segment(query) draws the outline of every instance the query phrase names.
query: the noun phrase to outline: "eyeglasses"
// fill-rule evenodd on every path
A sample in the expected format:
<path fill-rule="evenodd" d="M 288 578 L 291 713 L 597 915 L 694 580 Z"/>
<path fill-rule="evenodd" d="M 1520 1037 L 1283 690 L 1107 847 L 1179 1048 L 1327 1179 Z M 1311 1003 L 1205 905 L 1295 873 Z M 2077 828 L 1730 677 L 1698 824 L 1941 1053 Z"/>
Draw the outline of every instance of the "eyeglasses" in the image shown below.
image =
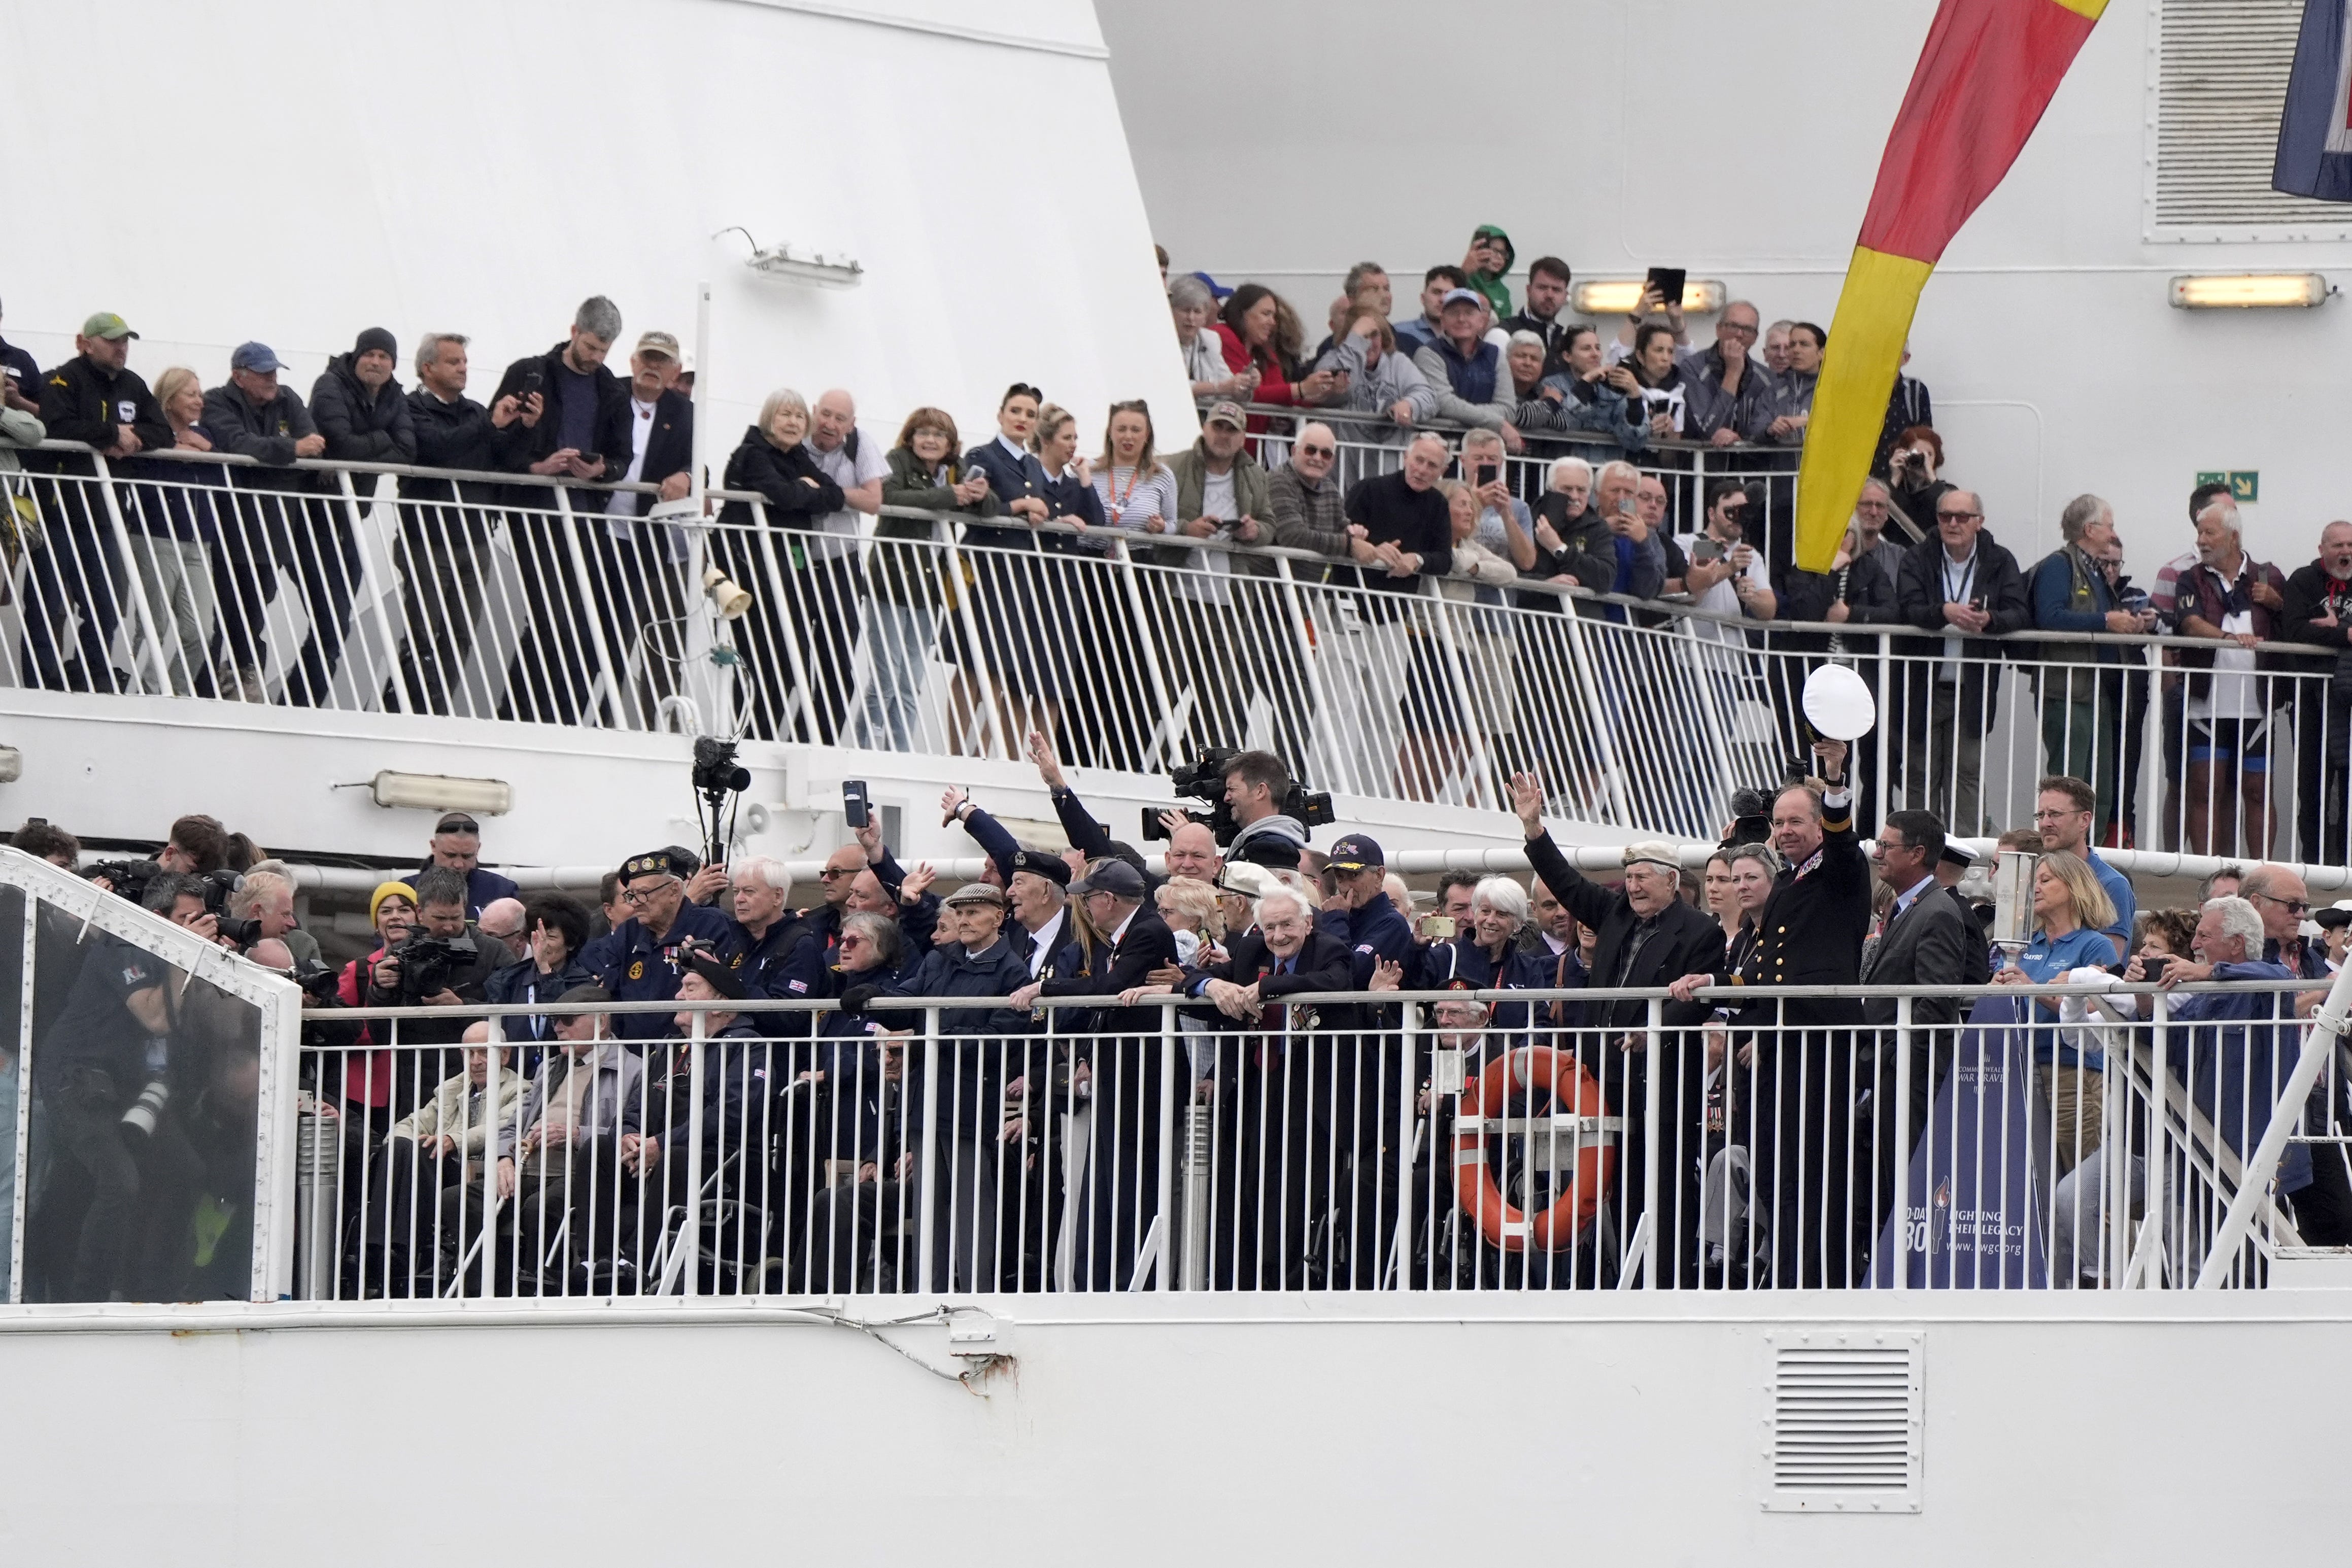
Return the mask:
<path fill-rule="evenodd" d="M 1300 442 L 1296 444 L 1296 449 L 1298 454 L 1304 456 L 1336 457 L 1336 450 L 1334 447 Z"/>
<path fill-rule="evenodd" d="M 2264 893 L 2254 893 L 2250 896 L 2278 905 L 2291 913 L 2300 915 L 2307 913 L 2311 907 L 2307 900 L 2293 900 L 2282 899 Z"/>
<path fill-rule="evenodd" d="M 1759 329 L 1755 326 L 1721 321 L 1717 325 L 1717 331 L 1718 337 L 1726 335 L 1753 340 L 1758 334 Z"/>
<path fill-rule="evenodd" d="M 2068 808 L 2049 808 L 2037 810 L 2033 815 L 2033 820 L 2039 822 L 2062 820 L 2075 816 L 2088 816 L 2090 813 L 2068 806 Z"/>
<path fill-rule="evenodd" d="M 821 879 L 828 880 L 847 877 L 856 876 L 856 870 L 848 868 L 838 868 L 828 866 L 821 869 L 819 875 Z"/>
<path fill-rule="evenodd" d="M 1979 510 L 1939 510 L 1937 514 L 1938 521 L 1980 519 L 1983 515 Z"/>
<path fill-rule="evenodd" d="M 676 879 L 668 879 L 646 888 L 631 888 L 624 889 L 621 896 L 624 901 L 633 906 L 642 906 L 649 902 L 667 889 L 679 885 Z"/>
<path fill-rule="evenodd" d="M 843 950 L 866 945 L 869 940 L 856 933 L 846 933 L 838 940 L 837 946 Z"/>

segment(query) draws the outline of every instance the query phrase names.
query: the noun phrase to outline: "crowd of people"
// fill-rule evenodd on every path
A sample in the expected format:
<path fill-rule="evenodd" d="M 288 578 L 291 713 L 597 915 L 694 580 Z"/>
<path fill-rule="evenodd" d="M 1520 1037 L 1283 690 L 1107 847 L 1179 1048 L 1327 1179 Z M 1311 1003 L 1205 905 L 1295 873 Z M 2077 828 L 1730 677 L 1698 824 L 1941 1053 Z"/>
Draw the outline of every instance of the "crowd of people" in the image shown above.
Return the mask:
<path fill-rule="evenodd" d="M 1891 799 L 1982 833 L 1986 739 L 2003 724 L 2003 671 L 2022 664 L 2044 766 L 2094 783 L 2104 844 L 2344 860 L 2352 683 L 2332 679 L 2352 649 L 2352 522 L 2330 523 L 2292 574 L 2250 556 L 2242 515 L 2219 484 L 2190 494 L 2187 547 L 2135 586 L 2112 507 L 2084 494 L 2059 516 L 2060 547 L 2029 565 L 1998 542 L 1979 495 L 1949 480 L 1926 386 L 1899 379 L 1874 466 L 1832 571 L 1802 573 L 1790 560 L 1788 446 L 1801 442 L 1825 336 L 1729 300 L 1704 346 L 1654 289 L 1610 339 L 1569 316 L 1570 268 L 1551 256 L 1532 262 L 1516 310 L 1508 236 L 1482 227 L 1460 264 L 1429 268 L 1412 319 L 1396 322 L 1387 271 L 1360 264 L 1311 353 L 1296 310 L 1263 285 L 1171 277 L 1170 302 L 1203 420 L 1190 449 L 1163 455 L 1147 404 L 1114 404 L 1089 458 L 1077 415 L 1024 383 L 1006 389 L 991 438 L 971 447 L 946 409 L 914 409 L 891 440 L 861 429 L 851 393 L 774 391 L 724 463 L 719 507 L 704 563 L 749 590 L 733 640 L 747 730 L 756 737 L 955 753 L 1042 728 L 1082 762 L 1140 768 L 1171 709 L 1220 739 L 1263 722 L 1267 743 L 1369 795 L 1499 799 L 1511 771 L 1590 773 L 1557 689 L 1576 649 L 1557 635 L 1563 589 L 1642 599 L 1583 611 L 1633 627 L 1686 631 L 1695 651 L 1633 645 L 1661 668 L 1635 683 L 1685 682 L 1729 735 L 1748 695 L 1773 711 L 1782 757 L 1802 752 L 1795 690 L 1820 661 L 1857 662 L 1893 632 Z M 173 366 L 150 387 L 127 363 L 133 331 L 106 312 L 86 321 L 74 357 L 45 373 L 5 343 L 0 465 L 45 436 L 86 443 L 110 463 L 130 563 L 79 452 L 32 452 L 5 482 L 42 525 L 20 529 L 26 681 L 53 689 L 135 689 L 144 658 L 179 692 L 576 722 L 651 718 L 673 693 L 694 548 L 674 520 L 692 479 L 691 378 L 673 334 L 644 331 L 618 374 L 619 310 L 589 299 L 559 344 L 508 366 L 487 405 L 469 399 L 466 336 L 425 333 L 404 391 L 392 335 L 372 327 L 300 397 L 266 343 L 240 344 L 223 386 Z M 515 477 L 515 485 L 412 474 L 400 478 L 396 666 L 353 677 L 342 654 L 369 585 L 331 473 L 290 467 L 310 456 Z M 1669 437 L 1758 447 L 1758 471 L 1740 479 L 1677 472 L 1652 447 Z M 603 518 L 573 544 L 547 486 L 626 483 L 569 506 Z M 1636 819 L 1680 825 L 1693 788 L 1672 784 Z M 1310 595 L 1295 608 L 1259 546 L 1305 553 L 1281 568 Z M 1108 571 L 1123 535 L 1147 570 L 1138 590 Z M 1616 703 L 1585 721 L 1644 730 Z M 504 595 L 522 630 L 491 637 Z M 2153 662 L 2129 638 L 2178 638 Z M 932 663 L 948 668 L 944 705 L 929 696 Z M 501 527 L 514 581 L 490 569 Z M 205 465 L 202 453 L 238 453 L 256 467 Z"/>
<path fill-rule="evenodd" d="M 1587 877 L 1550 837 L 1537 775 L 1511 780 L 1531 877 L 1446 873 L 1425 910 L 1362 832 L 1313 845 L 1280 758 L 1255 751 L 1224 758 L 1219 814 L 1167 812 L 1159 866 L 1095 820 L 1042 731 L 1027 742 L 1067 846 L 1025 843 L 961 788 L 940 805 L 986 857 L 982 874 L 940 896 L 931 867 L 902 867 L 871 819 L 825 860 L 809 904 L 773 859 L 712 865 L 682 845 L 633 854 L 603 879 L 593 907 L 555 889 L 528 893 L 484 864 L 478 820 L 444 814 L 419 868 L 373 890 L 367 950 L 333 967 L 295 918 L 290 871 L 210 817 L 182 817 L 152 863 L 103 862 L 94 879 L 309 993 L 301 1093 L 333 1147 L 331 1294 L 653 1290 L 691 1268 L 714 1290 L 1128 1289 L 1181 1261 L 1188 1285 L 1232 1289 L 1609 1284 L 1644 1223 L 1664 1287 L 1864 1284 L 1888 1217 L 1895 1152 L 1929 1135 L 1931 1098 L 1951 1073 L 1968 988 L 1991 983 L 2310 982 L 2174 994 L 2171 1069 L 2233 1151 L 2251 1152 L 2352 928 L 2352 908 L 2317 911 L 2292 868 L 2259 864 L 2209 880 L 2195 909 L 2137 910 L 2131 883 L 2097 853 L 2098 792 L 2072 775 L 2042 778 L 2033 819 L 2000 841 L 2035 857 L 2030 929 L 2006 955 L 1990 945 L 1989 890 L 1931 812 L 1895 811 L 1864 852 L 1845 742 L 1817 741 L 1810 776 L 1747 801 L 1700 872 L 1670 843 L 1629 846 L 1613 878 Z M 241 1294 L 248 1252 L 257 1066 L 249 1016 L 199 998 L 136 942 L 44 932 L 34 1059 L 26 1300 Z M 2095 1210 L 2105 1140 L 2103 1051 L 2053 998 L 2033 1000 L 2035 1089 L 2049 1121 L 2050 1180 Z M 2276 1188 L 2305 1241 L 2352 1244 L 2352 1192 L 2341 1144 L 2296 1145 Z M 1504 1118 L 1558 1112 L 1622 1129 L 1567 1160 L 1523 1161 L 1506 1148 Z M 1789 987 L 1927 986 L 1906 1021 L 1893 999 L 1790 996 Z M 70 834 L 34 821 L 13 842 L 68 868 L 83 858 Z M 2333 1076 L 2297 1115 L 2323 1135 L 2352 1122 Z M 1654 1142 L 1664 1174 L 1654 1198 L 1639 1175 Z M 1398 991 L 1439 994 L 1410 1025 Z M 447 1009 L 392 1018 L 339 1015 L 396 1006 Z M 1745 1230 L 1717 1211 L 1737 1187 Z"/>

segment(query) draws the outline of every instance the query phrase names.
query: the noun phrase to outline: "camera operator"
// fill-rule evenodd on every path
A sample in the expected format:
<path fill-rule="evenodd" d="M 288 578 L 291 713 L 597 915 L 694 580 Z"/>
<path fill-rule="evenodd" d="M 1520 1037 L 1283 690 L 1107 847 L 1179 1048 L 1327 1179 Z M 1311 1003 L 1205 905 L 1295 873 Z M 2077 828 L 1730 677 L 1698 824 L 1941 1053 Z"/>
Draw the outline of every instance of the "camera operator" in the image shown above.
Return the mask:
<path fill-rule="evenodd" d="M 677 950 L 688 937 L 706 943 L 731 967 L 740 957 L 740 935 L 732 921 L 714 908 L 690 902 L 670 850 L 664 848 L 632 857 L 621 868 L 621 899 L 633 914 L 612 931 L 589 945 L 581 961 L 614 1001 L 667 1001 L 676 998 L 683 972 Z M 614 1015 L 612 1034 L 627 1041 L 658 1038 L 667 1032 L 668 1021 L 657 1013 Z M 836 880 L 826 882 L 829 900 Z"/>
<path fill-rule="evenodd" d="M 35 1121 L 56 1157 L 82 1173 L 89 1189 L 68 1278 L 49 1280 L 37 1294 L 47 1300 L 101 1301 L 151 1295 L 147 1282 L 168 1260 L 180 1238 L 163 1222 L 180 1206 L 170 1201 L 201 1173 L 201 1164 L 172 1110 L 172 1095 L 193 1086 L 204 1064 L 186 1060 L 176 1035 L 184 1024 L 168 964 L 130 942 L 92 931 L 86 958 L 65 1007 L 36 1052 Z M 142 906 L 209 940 L 217 940 L 203 884 L 192 877 L 163 873 L 149 880 Z M 45 1201 L 73 1185 L 45 1182 Z"/>
<path fill-rule="evenodd" d="M 466 912 L 467 883 L 463 874 L 436 866 L 418 874 L 415 883 L 417 898 L 416 928 L 405 940 L 373 963 L 368 995 L 371 1005 L 454 1006 L 486 1001 L 488 980 L 507 961 L 502 945 L 478 938 L 469 928 Z M 396 1037 L 400 1044 L 458 1044 L 465 1029 L 464 1019 L 443 1017 L 401 1021 Z M 445 1076 L 437 1061 L 426 1065 L 435 1083 Z"/>
<path fill-rule="evenodd" d="M 1227 851 L 1230 858 L 1280 868 L 1297 869 L 1307 835 L 1307 826 L 1297 817 L 1285 814 L 1283 807 L 1291 789 L 1291 779 L 1283 762 L 1270 752 L 1254 750 L 1238 752 L 1225 765 L 1223 800 L 1237 827 Z"/>

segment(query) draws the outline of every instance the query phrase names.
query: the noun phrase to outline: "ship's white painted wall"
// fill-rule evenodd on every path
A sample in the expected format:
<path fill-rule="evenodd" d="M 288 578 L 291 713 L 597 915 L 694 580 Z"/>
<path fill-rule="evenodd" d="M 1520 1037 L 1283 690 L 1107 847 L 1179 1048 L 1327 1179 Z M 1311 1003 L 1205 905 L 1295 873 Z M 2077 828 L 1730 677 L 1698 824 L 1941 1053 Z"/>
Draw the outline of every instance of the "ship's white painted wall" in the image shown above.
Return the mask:
<path fill-rule="evenodd" d="M 0 1331 L 9 1440 L 0 1472 L 0 1559 L 14 1563 L 297 1564 L 821 1563 L 1070 1565 L 1528 1563 L 1835 1565 L 2332 1561 L 2342 1555 L 2341 1456 L 2352 1427 L 2329 1373 L 2352 1349 L 2341 1291 L 2262 1296 L 1872 1301 L 1717 1298 L 1703 1310 L 1672 1300 L 1387 1301 L 1367 1315 L 1342 1304 L 1260 1303 L 1236 1322 L 1229 1302 L 1066 1301 L 1017 1313 L 1016 1369 L 971 1394 L 853 1332 L 805 1325 L 323 1329 L 110 1334 Z M 1857 1518 L 1764 1513 L 1759 1507 L 1769 1328 L 1925 1327 L 1925 1505 L 1918 1514 Z M 915 1356 L 944 1362 L 944 1331 L 929 1324 L 895 1336 Z"/>
<path fill-rule="evenodd" d="M 368 325 L 390 327 L 407 351 L 432 329 L 471 333 L 475 394 L 486 396 L 507 362 L 561 340 L 580 299 L 605 292 L 623 309 L 625 336 L 661 327 L 692 347 L 698 280 L 713 283 L 711 461 L 720 464 L 772 387 L 851 388 L 872 437 L 887 444 L 911 407 L 944 405 L 976 441 L 988 434 L 1003 386 L 1023 378 L 1076 410 L 1148 395 L 1183 429 L 1188 401 L 1095 20 L 1085 0 L 537 0 L 237 5 L 120 0 L 99 26 L 79 7 L 9 6 L 0 16 L 13 132 L 0 141 L 0 208 L 12 216 L 0 330 L 48 364 L 71 353 L 71 334 L 92 310 L 115 310 L 143 333 L 131 363 L 149 378 L 182 362 L 219 385 L 233 345 L 257 337 L 289 360 L 299 392 Z M 862 287 L 839 292 L 755 275 L 735 225 L 763 244 L 854 254 L 866 269 Z"/>
<path fill-rule="evenodd" d="M 1473 7 L 1100 0 L 1097 5 L 1147 207 L 1176 268 L 1267 281 L 1291 297 L 1317 340 L 1344 271 L 1360 258 L 1387 265 L 1406 314 L 1428 265 L 1459 261 L 1473 226 L 1496 221 L 1513 236 L 1520 264 L 1556 252 L 1581 276 L 1639 278 L 1649 265 L 1683 266 L 1758 302 L 1764 315 L 1829 321 L 1885 143 L 1936 3 L 1758 5 L 1725 0 L 1498 0 Z M 2188 312 L 2168 307 L 2167 279 L 2176 272 L 2315 269 L 2352 285 L 2352 244 L 2147 242 L 2143 237 L 2143 185 L 2155 146 L 2148 91 L 2157 0 L 2110 4 L 2014 171 L 1953 243 L 1921 301 L 1911 369 L 1929 384 L 1954 481 L 1983 489 L 1991 529 L 2028 563 L 2056 545 L 2059 510 L 2084 489 L 2114 501 L 2132 570 L 2143 581 L 2190 542 L 2185 500 L 2199 469 L 2258 469 L 2262 500 L 2247 510 L 2253 550 L 2288 570 L 2312 558 L 2320 524 L 2352 513 L 2352 452 L 2342 439 L 2352 305 L 2338 298 L 2312 311 Z"/>

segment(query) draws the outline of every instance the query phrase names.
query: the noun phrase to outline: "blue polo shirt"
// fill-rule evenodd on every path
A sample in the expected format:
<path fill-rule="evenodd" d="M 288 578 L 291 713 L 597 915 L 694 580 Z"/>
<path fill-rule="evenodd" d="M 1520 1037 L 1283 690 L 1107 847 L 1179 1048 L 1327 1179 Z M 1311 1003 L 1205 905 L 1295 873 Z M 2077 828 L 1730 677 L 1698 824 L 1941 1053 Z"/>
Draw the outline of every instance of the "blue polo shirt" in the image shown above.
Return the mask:
<path fill-rule="evenodd" d="M 2131 932 L 2136 914 L 2136 900 L 2129 879 L 2104 860 L 2094 848 L 2085 845 L 2084 858 L 2116 909 L 2118 918 L 2115 924 L 2102 928 L 2103 933 L 2115 938 L 2118 957 L 2129 957 Z"/>

